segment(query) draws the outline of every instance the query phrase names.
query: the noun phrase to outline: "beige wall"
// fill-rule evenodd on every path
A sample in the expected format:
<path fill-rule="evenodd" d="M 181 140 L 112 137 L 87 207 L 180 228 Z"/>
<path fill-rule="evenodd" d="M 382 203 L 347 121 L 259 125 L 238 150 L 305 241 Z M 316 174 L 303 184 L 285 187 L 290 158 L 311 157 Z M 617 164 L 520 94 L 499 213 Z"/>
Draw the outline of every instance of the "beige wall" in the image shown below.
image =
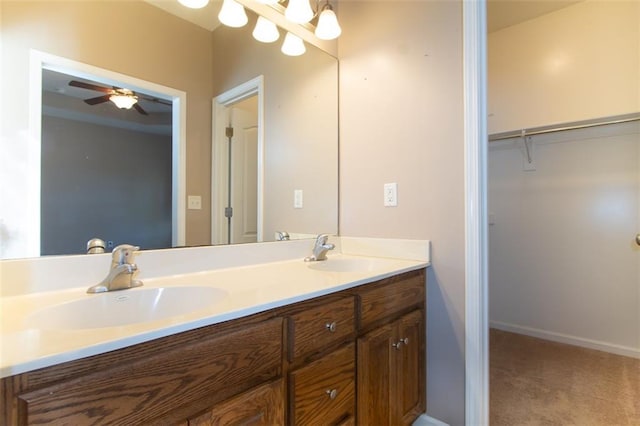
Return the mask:
<path fill-rule="evenodd" d="M 343 2 L 339 10 L 343 33 L 339 42 L 340 72 L 340 233 L 347 236 L 387 237 L 432 240 L 432 265 L 428 274 L 428 341 L 427 350 L 428 414 L 452 425 L 462 425 L 464 420 L 464 187 L 462 45 L 462 4 L 458 1 Z M 398 207 L 383 207 L 383 183 L 398 183 Z"/>
<path fill-rule="evenodd" d="M 191 245 L 208 243 L 210 234 L 210 133 L 212 88 L 211 83 L 211 34 L 207 31 L 142 2 L 93 1 L 89 2 L 5 2 L 1 3 L 2 31 L 2 100 L 3 122 L 1 147 L 2 153 L 2 171 L 8 173 L 17 185 L 2 191 L 3 204 L 7 206 L 8 200 L 19 200 L 25 190 L 27 157 L 29 49 L 35 49 L 187 92 L 187 193 L 202 195 L 202 210 L 188 210 L 186 218 L 187 227 L 186 242 Z M 14 222 L 25 214 L 19 210 L 29 207 L 18 203 L 16 212 L 7 216 L 3 210 L 1 229 L 5 251 L 11 249 L 11 239 L 18 238 L 26 231 Z"/>
<path fill-rule="evenodd" d="M 280 52 L 281 41 L 271 44 L 258 43 L 251 35 L 256 17 L 252 16 L 248 25 L 240 29 L 221 26 L 213 32 L 214 74 L 214 93 L 218 95 L 262 74 L 264 78 L 265 119 L 264 124 L 265 149 L 264 156 L 264 240 L 273 240 L 275 231 L 310 234 L 337 233 L 338 201 L 338 108 L 338 64 L 334 58 L 309 45 L 305 54 L 299 57 L 289 57 Z M 293 209 L 293 189 L 302 189 L 304 193 L 304 208 Z"/>
<path fill-rule="evenodd" d="M 489 133 L 516 130 L 524 128 L 603 117 L 640 111 L 640 1 L 594 1 L 588 0 L 560 10 L 490 34 L 488 38 L 489 120 Z"/>

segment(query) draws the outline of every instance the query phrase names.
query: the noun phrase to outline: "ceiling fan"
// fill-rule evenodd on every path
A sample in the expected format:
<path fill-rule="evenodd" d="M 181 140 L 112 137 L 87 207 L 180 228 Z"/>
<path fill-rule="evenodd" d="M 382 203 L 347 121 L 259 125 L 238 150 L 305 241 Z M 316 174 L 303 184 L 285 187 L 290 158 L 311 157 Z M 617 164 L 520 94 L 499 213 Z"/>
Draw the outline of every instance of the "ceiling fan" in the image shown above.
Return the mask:
<path fill-rule="evenodd" d="M 143 99 L 149 101 L 171 106 L 172 102 L 156 98 L 144 96 L 128 89 L 121 88 L 114 86 L 111 88 L 92 84 L 74 80 L 70 80 L 69 85 L 70 86 L 106 93 L 104 95 L 83 100 L 90 105 L 95 105 L 110 101 L 114 103 L 118 108 L 125 109 L 135 108 L 138 113 L 145 115 L 150 115 L 138 103 L 138 99 Z"/>

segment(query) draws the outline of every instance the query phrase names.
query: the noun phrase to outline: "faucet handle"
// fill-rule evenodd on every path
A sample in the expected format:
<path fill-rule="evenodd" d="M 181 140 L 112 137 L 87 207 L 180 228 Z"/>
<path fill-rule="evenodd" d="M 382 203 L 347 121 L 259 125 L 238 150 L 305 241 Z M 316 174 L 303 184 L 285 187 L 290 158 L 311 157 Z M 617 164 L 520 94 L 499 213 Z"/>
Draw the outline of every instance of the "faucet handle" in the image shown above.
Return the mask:
<path fill-rule="evenodd" d="M 135 256 L 140 249 L 140 247 L 127 244 L 123 244 L 115 247 L 112 252 L 112 265 L 116 266 L 126 264 L 133 264 L 134 262 Z"/>
<path fill-rule="evenodd" d="M 316 244 L 321 245 L 323 245 L 327 243 L 329 236 L 328 234 L 319 234 L 316 239 Z"/>

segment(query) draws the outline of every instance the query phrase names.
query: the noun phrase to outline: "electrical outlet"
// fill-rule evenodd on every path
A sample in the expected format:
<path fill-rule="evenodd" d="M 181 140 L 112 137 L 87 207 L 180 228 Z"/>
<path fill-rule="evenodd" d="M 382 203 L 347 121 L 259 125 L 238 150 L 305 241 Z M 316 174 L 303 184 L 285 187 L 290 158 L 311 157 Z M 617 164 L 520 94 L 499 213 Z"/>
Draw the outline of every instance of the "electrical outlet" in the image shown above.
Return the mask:
<path fill-rule="evenodd" d="M 295 190 L 294 191 L 294 208 L 299 209 L 303 208 L 303 190 L 297 189 Z"/>
<path fill-rule="evenodd" d="M 188 209 L 193 210 L 201 210 L 202 206 L 201 196 L 188 195 Z"/>
<path fill-rule="evenodd" d="M 394 207 L 397 206 L 397 183 L 385 183 L 384 186 L 384 206 Z"/>

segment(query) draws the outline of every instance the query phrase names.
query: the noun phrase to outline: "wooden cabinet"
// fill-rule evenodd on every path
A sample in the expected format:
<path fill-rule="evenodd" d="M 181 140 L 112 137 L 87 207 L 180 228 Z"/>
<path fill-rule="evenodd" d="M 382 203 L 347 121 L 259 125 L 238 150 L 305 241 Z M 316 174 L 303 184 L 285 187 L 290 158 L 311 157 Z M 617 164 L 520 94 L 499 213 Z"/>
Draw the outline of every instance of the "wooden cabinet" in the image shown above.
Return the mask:
<path fill-rule="evenodd" d="M 425 322 L 425 292 L 424 275 L 403 275 L 396 278 L 395 282 L 383 282 L 372 287 L 363 289 L 360 299 L 360 322 L 363 332 L 357 340 L 357 367 L 358 371 L 357 402 L 357 424 L 362 425 L 409 425 L 426 409 L 426 398 L 425 349 L 426 345 Z"/>
<path fill-rule="evenodd" d="M 165 418 L 170 418 L 175 410 L 201 400 L 209 406 L 215 403 L 270 379 L 276 379 L 281 373 L 282 318 L 275 318 L 223 334 L 203 333 L 198 338 L 177 347 L 165 348 L 155 342 L 149 344 L 156 350 L 141 357 L 122 357 L 107 367 L 97 362 L 94 371 L 47 385 L 37 389 L 19 393 L 17 400 L 19 413 L 25 424 L 67 424 L 74 425 L 97 424 L 149 424 Z"/>
<path fill-rule="evenodd" d="M 312 425 L 316 426 L 329 425 L 335 425 L 346 418 L 355 415 L 355 345 L 351 343 L 307 365 L 296 370 L 290 374 L 291 401 L 290 406 L 290 424 L 295 425 Z"/>
<path fill-rule="evenodd" d="M 329 295 L 105 353 L 5 378 L 0 381 L 0 425 L 96 424 L 157 425 L 329 425 L 333 426 L 410 424 L 425 408 L 425 272 L 421 269 Z"/>
<path fill-rule="evenodd" d="M 355 304 L 353 296 L 342 296 L 335 298 L 331 297 L 313 305 L 303 305 L 301 309 L 292 313 L 289 319 L 289 361 L 296 363 L 304 358 L 326 350 L 330 346 L 355 338 Z"/>
<path fill-rule="evenodd" d="M 423 311 L 418 310 L 404 316 L 392 323 L 381 326 L 358 339 L 358 408 L 357 417 L 359 425 L 410 425 L 424 410 L 424 377 L 423 332 L 424 328 Z"/>
<path fill-rule="evenodd" d="M 188 426 L 223 426 L 232 425 L 255 426 L 264 426 L 283 425 L 285 421 L 285 410 L 284 383 L 282 379 L 259 386 L 221 403 L 217 404 L 214 408 L 200 415 L 188 420 Z"/>

